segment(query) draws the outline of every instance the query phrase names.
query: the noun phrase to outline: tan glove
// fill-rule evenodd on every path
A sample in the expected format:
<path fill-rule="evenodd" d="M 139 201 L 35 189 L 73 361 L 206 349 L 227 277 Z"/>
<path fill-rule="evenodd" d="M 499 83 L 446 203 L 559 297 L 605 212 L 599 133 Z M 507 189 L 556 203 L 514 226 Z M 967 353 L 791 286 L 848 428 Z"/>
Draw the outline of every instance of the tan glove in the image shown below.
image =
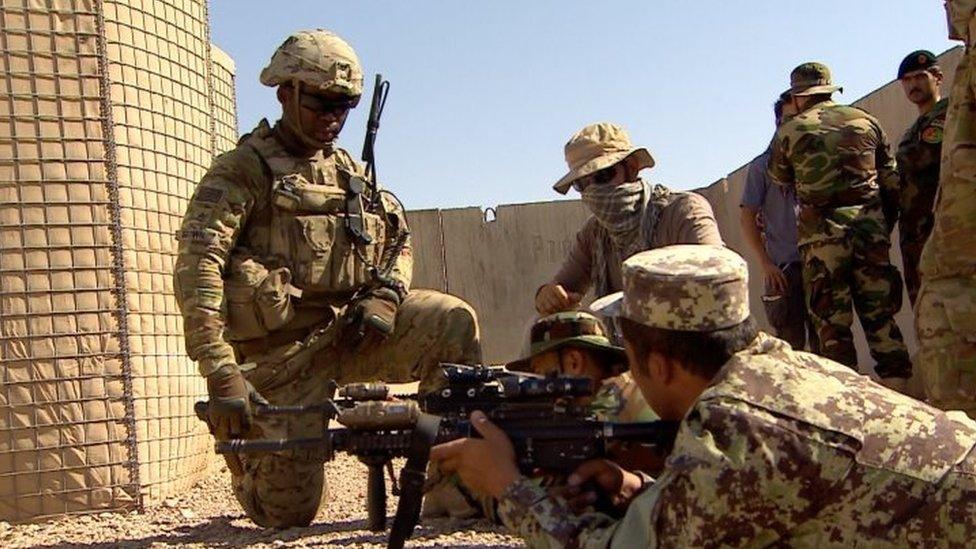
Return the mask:
<path fill-rule="evenodd" d="M 254 404 L 267 404 L 267 402 L 244 377 L 237 365 L 229 364 L 220 368 L 206 377 L 209 397 L 208 418 L 216 439 L 223 440 L 244 436 L 251 428 Z"/>

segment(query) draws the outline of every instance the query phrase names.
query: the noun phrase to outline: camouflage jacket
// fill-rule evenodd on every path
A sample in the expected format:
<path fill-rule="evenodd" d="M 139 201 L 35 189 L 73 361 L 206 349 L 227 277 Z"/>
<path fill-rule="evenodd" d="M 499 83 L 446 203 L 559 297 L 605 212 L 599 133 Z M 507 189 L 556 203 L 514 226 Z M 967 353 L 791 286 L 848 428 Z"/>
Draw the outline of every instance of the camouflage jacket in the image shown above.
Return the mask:
<path fill-rule="evenodd" d="M 927 113 L 920 116 L 904 134 L 899 144 L 896 155 L 898 169 L 900 177 L 900 204 L 901 212 L 899 224 L 901 242 L 924 242 L 931 230 L 933 216 L 932 211 L 935 195 L 938 188 L 940 161 L 948 99 L 943 98 Z"/>
<path fill-rule="evenodd" d="M 966 547 L 976 529 L 976 450 L 976 422 L 955 413 L 946 413 L 882 387 L 839 364 L 811 354 L 793 351 L 786 343 L 762 333 L 750 347 L 734 356 L 720 371 L 686 415 L 663 474 L 635 498 L 620 521 L 595 513 L 574 516 L 566 504 L 522 479 L 508 488 L 499 503 L 499 517 L 533 547 L 704 547 L 708 546 L 895 547 L 918 546 Z"/>
<path fill-rule="evenodd" d="M 230 342 L 266 342 L 265 347 L 289 343 L 285 336 L 271 342 L 268 337 L 285 335 L 299 341 L 310 328 L 332 317 L 358 289 L 373 282 L 369 270 L 370 264 L 391 264 L 391 277 L 408 289 L 413 268 L 409 241 L 400 249 L 398 257 L 390 257 L 393 241 L 406 226 L 402 209 L 384 196 L 379 209 L 363 214 L 364 230 L 374 238 L 369 245 L 353 244 L 346 230 L 346 200 L 351 176 L 362 175 L 362 169 L 345 150 L 337 149 L 325 156 L 321 150 L 307 158 L 294 156 L 285 148 L 281 131 L 263 120 L 253 132 L 244 136 L 235 149 L 218 157 L 194 191 L 178 234 L 179 246 L 175 269 L 175 294 L 182 313 L 188 356 L 199 363 L 201 374 L 206 375 L 225 364 L 238 361 Z M 373 197 L 363 194 L 364 204 Z"/>
<path fill-rule="evenodd" d="M 971 44 L 957 67 L 951 90 L 945 127 L 939 188 L 935 199 L 933 228 L 922 253 L 919 267 L 924 281 L 941 278 L 962 277 L 976 277 L 976 114 L 976 48 Z M 976 29 L 976 18 L 972 15 L 976 6 L 976 0 L 950 2 L 950 9 L 962 10 L 961 14 L 969 17 L 970 29 Z M 976 40 L 976 35 L 970 34 L 970 42 Z"/>
<path fill-rule="evenodd" d="M 885 133 L 874 117 L 859 109 L 826 101 L 812 106 L 781 125 L 774 136 L 768 170 L 773 182 L 794 187 L 801 207 L 798 222 L 799 246 L 827 238 L 843 238 L 863 214 L 866 206 L 876 204 L 883 200 L 889 207 L 888 221 L 892 224 L 897 216 L 898 176 Z"/>

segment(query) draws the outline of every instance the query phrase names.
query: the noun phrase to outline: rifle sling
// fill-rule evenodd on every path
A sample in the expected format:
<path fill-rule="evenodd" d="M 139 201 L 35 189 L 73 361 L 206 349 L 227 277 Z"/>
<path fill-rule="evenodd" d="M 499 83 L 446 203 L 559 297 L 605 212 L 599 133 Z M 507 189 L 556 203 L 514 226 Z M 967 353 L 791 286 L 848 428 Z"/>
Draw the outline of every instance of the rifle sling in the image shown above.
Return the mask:
<path fill-rule="evenodd" d="M 412 534 L 420 516 L 426 473 L 430 451 L 438 434 L 441 418 L 430 414 L 421 413 L 418 418 L 413 433 L 405 464 L 400 475 L 400 496 L 387 547 L 391 549 L 401 549 Z"/>

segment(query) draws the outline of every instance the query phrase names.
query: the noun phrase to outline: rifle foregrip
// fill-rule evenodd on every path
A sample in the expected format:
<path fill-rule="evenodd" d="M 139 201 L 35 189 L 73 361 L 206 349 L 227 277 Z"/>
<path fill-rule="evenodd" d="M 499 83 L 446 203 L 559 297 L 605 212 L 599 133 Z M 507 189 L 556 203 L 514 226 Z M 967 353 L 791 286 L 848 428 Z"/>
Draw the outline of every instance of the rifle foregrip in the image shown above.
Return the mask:
<path fill-rule="evenodd" d="M 386 490 L 383 463 L 368 465 L 367 501 L 368 521 L 368 529 L 375 532 L 386 530 Z"/>

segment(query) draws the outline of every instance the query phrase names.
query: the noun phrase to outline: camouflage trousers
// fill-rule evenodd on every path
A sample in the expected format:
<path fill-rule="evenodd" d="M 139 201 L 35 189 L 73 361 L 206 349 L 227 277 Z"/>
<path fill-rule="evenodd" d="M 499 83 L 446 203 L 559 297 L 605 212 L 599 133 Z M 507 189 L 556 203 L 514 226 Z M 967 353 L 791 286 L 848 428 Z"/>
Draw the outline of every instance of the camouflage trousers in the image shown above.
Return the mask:
<path fill-rule="evenodd" d="M 430 385 L 439 375 L 441 362 L 480 363 L 479 328 L 474 310 L 459 298 L 429 290 L 416 290 L 409 293 L 398 310 L 394 332 L 381 343 L 352 348 L 343 345 L 342 338 L 304 362 L 283 368 L 273 363 L 263 363 L 245 374 L 256 388 L 271 404 L 286 405 L 313 404 L 328 398 L 329 380 L 335 380 L 340 384 L 365 381 L 409 382 L 419 380 Z M 304 526 L 311 523 L 327 496 L 323 464 L 325 457 L 320 450 L 295 450 L 273 453 L 241 455 L 244 474 L 233 476 L 232 482 L 235 495 L 249 517 L 258 525 L 268 527 Z M 303 416 L 276 416 L 257 419 L 247 438 L 284 438 L 313 437 L 321 434 L 321 420 L 311 414 Z"/>
<path fill-rule="evenodd" d="M 946 410 L 961 410 L 976 419 L 976 280 L 970 277 L 927 280 L 921 289 L 916 310 L 916 327 L 920 347 L 917 362 L 928 402 L 934 406 Z"/>
<path fill-rule="evenodd" d="M 889 259 L 890 240 L 878 231 L 864 234 L 852 229 L 850 236 L 811 242 L 800 247 L 803 260 L 803 275 L 807 304 L 813 324 L 819 337 L 821 355 L 854 368 L 858 365 L 851 326 L 853 322 L 852 307 L 856 310 L 867 339 L 871 355 L 877 363 L 876 370 L 880 377 L 911 377 L 911 363 L 899 328 L 893 318 L 902 305 L 902 287 L 900 275 Z"/>
<path fill-rule="evenodd" d="M 919 271 L 919 263 L 925 243 L 931 231 L 931 213 L 927 218 L 916 220 L 907 220 L 903 219 L 899 221 L 900 245 L 903 263 L 903 272 L 906 289 L 913 307 L 918 301 L 918 294 L 921 284 L 921 279 Z"/>

